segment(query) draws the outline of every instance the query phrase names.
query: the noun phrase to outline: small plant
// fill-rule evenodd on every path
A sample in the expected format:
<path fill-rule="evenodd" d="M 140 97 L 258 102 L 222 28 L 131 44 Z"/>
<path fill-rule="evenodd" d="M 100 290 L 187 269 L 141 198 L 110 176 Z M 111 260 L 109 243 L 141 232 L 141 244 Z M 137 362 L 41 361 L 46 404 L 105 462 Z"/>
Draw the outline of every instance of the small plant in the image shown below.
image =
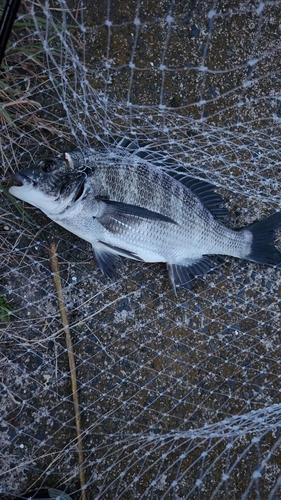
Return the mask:
<path fill-rule="evenodd" d="M 18 311 L 14 310 L 9 304 L 6 297 L 4 295 L 0 295 L 0 318 L 2 322 L 10 323 L 10 315 L 13 314 L 17 314 Z"/>

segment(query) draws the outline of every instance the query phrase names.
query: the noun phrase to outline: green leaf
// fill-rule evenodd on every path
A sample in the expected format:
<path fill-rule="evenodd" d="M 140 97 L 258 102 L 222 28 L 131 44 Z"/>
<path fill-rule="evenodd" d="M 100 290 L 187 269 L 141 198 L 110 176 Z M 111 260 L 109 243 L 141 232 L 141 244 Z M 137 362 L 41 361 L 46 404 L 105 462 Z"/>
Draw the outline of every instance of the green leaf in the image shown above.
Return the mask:
<path fill-rule="evenodd" d="M 17 314 L 18 311 L 14 310 L 9 304 L 5 296 L 4 295 L 0 295 L 0 315 L 1 321 L 8 323 L 10 322 L 10 315 L 13 314 Z"/>

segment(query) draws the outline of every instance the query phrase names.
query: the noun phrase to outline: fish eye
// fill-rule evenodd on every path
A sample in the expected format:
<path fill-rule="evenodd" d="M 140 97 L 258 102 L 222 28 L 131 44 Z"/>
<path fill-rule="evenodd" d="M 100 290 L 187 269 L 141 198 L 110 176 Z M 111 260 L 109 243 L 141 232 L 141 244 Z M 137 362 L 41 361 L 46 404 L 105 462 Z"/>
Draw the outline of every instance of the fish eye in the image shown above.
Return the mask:
<path fill-rule="evenodd" d="M 46 160 L 42 162 L 41 162 L 40 166 L 43 171 L 47 173 L 54 171 L 57 167 L 57 165 L 55 161 L 50 160 Z"/>

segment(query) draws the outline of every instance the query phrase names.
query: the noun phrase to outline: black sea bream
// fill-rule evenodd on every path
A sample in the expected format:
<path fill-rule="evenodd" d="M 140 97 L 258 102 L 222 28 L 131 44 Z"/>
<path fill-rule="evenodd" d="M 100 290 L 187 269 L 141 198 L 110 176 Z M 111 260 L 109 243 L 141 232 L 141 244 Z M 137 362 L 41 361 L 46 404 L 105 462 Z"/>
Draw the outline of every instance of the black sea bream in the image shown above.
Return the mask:
<path fill-rule="evenodd" d="M 281 265 L 281 254 L 274 245 L 274 233 L 281 225 L 281 213 L 277 212 L 262 220 L 243 229 L 232 230 L 221 221 L 226 212 L 221 206 L 222 201 L 208 182 L 188 177 L 179 180 L 148 160 L 129 153 L 101 153 L 86 148 L 63 154 L 62 159 L 53 157 L 39 160 L 36 165 L 21 171 L 13 176 L 14 184 L 9 190 L 12 195 L 33 205 L 41 210 L 51 219 L 74 234 L 91 243 L 99 266 L 110 278 L 116 278 L 121 256 L 145 262 L 166 262 L 173 287 L 177 282 L 188 287 L 191 282 L 190 274 L 194 276 L 208 271 L 211 263 L 206 256 L 217 254 L 231 256 L 268 265 Z"/>

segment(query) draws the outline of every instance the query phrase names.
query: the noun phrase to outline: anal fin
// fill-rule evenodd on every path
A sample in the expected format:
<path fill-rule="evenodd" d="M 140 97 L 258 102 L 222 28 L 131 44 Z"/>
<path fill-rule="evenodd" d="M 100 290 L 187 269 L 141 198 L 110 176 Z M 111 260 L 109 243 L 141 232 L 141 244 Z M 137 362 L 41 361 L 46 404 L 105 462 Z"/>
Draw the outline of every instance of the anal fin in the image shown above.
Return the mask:
<path fill-rule="evenodd" d="M 183 288 L 191 290 L 193 284 L 193 280 L 190 276 L 199 276 L 208 272 L 211 267 L 211 261 L 207 257 L 203 257 L 197 261 L 193 262 L 186 262 L 186 264 L 171 264 L 167 263 L 167 267 L 171 283 L 173 287 L 175 294 L 176 292 L 176 284 L 179 283 Z"/>

